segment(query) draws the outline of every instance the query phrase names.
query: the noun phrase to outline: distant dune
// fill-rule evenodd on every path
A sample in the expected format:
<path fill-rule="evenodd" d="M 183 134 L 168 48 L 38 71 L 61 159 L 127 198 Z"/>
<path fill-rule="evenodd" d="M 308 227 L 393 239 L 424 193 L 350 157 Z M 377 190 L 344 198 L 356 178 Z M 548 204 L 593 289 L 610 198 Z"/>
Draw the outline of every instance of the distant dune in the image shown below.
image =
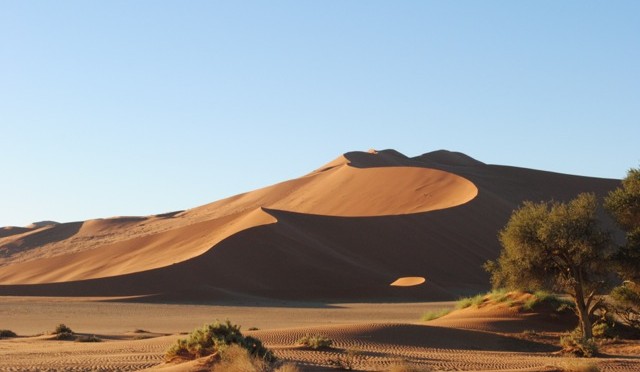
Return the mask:
<path fill-rule="evenodd" d="M 5 228 L 0 231 L 0 295 L 97 296 L 128 295 L 219 300 L 245 298 L 296 299 L 312 300 L 449 299 L 488 288 L 488 278 L 481 268 L 483 261 L 497 256 L 499 249 L 496 235 L 514 209 L 524 200 L 566 200 L 585 190 L 603 195 L 620 184 L 618 180 L 574 176 L 528 169 L 484 164 L 466 155 L 442 150 L 411 158 L 393 150 L 365 152 L 350 152 L 302 177 L 188 210 L 145 217 L 121 217 L 60 224 L 42 223 L 24 228 Z M 403 276 L 425 278 L 424 284 L 406 286 L 388 285 Z"/>

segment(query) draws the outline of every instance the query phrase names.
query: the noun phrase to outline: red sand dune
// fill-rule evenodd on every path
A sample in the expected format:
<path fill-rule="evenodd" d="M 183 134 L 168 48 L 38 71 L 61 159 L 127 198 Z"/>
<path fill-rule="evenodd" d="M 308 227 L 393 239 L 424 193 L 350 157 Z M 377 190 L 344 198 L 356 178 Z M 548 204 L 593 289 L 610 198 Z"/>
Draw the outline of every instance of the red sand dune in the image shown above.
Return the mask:
<path fill-rule="evenodd" d="M 22 228 L 2 229 L 0 236 L 0 295 L 137 295 L 192 296 L 215 299 L 243 296 L 297 299 L 374 299 L 397 298 L 427 300 L 448 299 L 487 288 L 488 279 L 481 266 L 484 261 L 497 255 L 499 248 L 495 235 L 522 200 L 566 200 L 580 192 L 591 191 L 603 195 L 618 185 L 619 181 L 575 176 L 511 167 L 486 165 L 463 154 L 439 151 L 410 158 L 392 150 L 371 153 L 357 152 L 348 153 L 305 176 L 189 210 L 146 217 L 123 217 L 62 224 L 48 224 Z M 399 277 L 424 277 L 425 284 L 403 287 L 388 285 Z"/>

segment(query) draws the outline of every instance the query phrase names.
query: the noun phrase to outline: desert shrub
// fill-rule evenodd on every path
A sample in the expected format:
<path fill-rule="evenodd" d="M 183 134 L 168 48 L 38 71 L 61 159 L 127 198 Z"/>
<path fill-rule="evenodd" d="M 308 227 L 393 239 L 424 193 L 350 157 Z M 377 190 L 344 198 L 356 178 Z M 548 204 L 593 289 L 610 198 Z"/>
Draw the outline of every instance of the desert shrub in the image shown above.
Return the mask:
<path fill-rule="evenodd" d="M 53 332 L 53 334 L 69 333 L 72 334 L 74 333 L 69 327 L 62 323 L 58 325 Z"/>
<path fill-rule="evenodd" d="M 234 344 L 221 349 L 219 358 L 214 359 L 211 370 L 215 372 L 296 372 L 300 372 L 299 368 L 291 364 L 282 364 L 273 368 L 270 362 L 256 355 L 252 355 L 248 350 L 237 344 Z"/>
<path fill-rule="evenodd" d="M 247 329 L 249 330 L 247 331 L 256 331 L 260 329 L 256 327 L 251 327 Z"/>
<path fill-rule="evenodd" d="M 62 340 L 64 341 L 75 340 L 76 338 L 74 334 L 70 332 L 58 332 L 60 333 L 56 333 L 54 337 L 55 340 Z"/>
<path fill-rule="evenodd" d="M 438 310 L 425 312 L 422 316 L 421 319 L 423 321 L 429 321 L 440 318 L 441 317 L 450 313 L 451 309 L 440 309 Z"/>
<path fill-rule="evenodd" d="M 463 309 L 468 307 L 473 306 L 479 307 L 484 301 L 486 295 L 484 294 L 479 294 L 477 295 L 472 297 L 462 298 L 457 301 L 455 307 L 457 309 Z"/>
<path fill-rule="evenodd" d="M 527 300 L 523 305 L 523 309 L 526 311 L 533 311 L 537 309 L 541 306 L 545 305 L 553 309 L 558 313 L 562 313 L 569 310 L 573 311 L 575 305 L 572 301 L 560 298 L 556 295 L 543 291 L 535 291 L 532 297 Z"/>
<path fill-rule="evenodd" d="M 258 357 L 270 363 L 275 360 L 273 353 L 264 347 L 260 341 L 254 338 L 243 336 L 240 330 L 240 326 L 231 324 L 228 320 L 224 323 L 216 322 L 194 330 L 187 339 L 179 339 L 166 351 L 165 357 L 168 361 L 176 358 L 185 359 L 193 359 L 212 354 L 223 350 L 232 345 L 237 345 L 247 350 L 250 355 Z"/>
<path fill-rule="evenodd" d="M 640 285 L 627 281 L 621 286 L 614 288 L 611 293 L 611 297 L 614 301 L 613 309 L 620 319 L 622 323 L 637 330 L 640 330 Z"/>
<path fill-rule="evenodd" d="M 413 364 L 409 363 L 405 361 L 401 361 L 403 362 L 398 362 L 391 365 L 387 371 L 388 372 L 427 372 L 432 370 L 430 368 L 417 366 Z"/>
<path fill-rule="evenodd" d="M 16 337 L 17 335 L 16 333 L 10 330 L 0 330 L 0 338 Z"/>
<path fill-rule="evenodd" d="M 264 360 L 253 355 L 246 349 L 236 344 L 227 347 L 222 350 L 220 355 L 221 357 L 220 361 L 214 365 L 213 371 L 238 372 L 265 372 L 269 371 L 269 364 Z"/>
<path fill-rule="evenodd" d="M 601 322 L 603 323 L 598 323 L 593 326 L 592 328 L 593 336 L 596 338 L 610 338 L 615 337 L 615 333 L 613 328 L 610 324 L 606 322 Z"/>
<path fill-rule="evenodd" d="M 299 345 L 303 345 L 311 348 L 312 349 L 319 349 L 328 348 L 332 345 L 332 340 L 324 336 L 315 334 L 311 335 L 307 334 L 296 342 Z"/>
<path fill-rule="evenodd" d="M 596 355 L 598 351 L 597 345 L 593 339 L 585 339 L 582 334 L 580 328 L 578 328 L 572 332 L 565 335 L 560 338 L 560 342 L 563 352 L 573 354 L 577 356 L 584 357 L 592 357 Z"/>
<path fill-rule="evenodd" d="M 101 342 L 102 340 L 94 335 L 84 335 L 76 338 L 75 342 Z"/>
<path fill-rule="evenodd" d="M 329 360 L 329 364 L 330 364 L 340 369 L 345 370 L 354 370 L 356 366 L 358 360 L 362 353 L 360 351 L 353 349 L 347 349 L 345 353 L 339 355 L 335 358 Z"/>

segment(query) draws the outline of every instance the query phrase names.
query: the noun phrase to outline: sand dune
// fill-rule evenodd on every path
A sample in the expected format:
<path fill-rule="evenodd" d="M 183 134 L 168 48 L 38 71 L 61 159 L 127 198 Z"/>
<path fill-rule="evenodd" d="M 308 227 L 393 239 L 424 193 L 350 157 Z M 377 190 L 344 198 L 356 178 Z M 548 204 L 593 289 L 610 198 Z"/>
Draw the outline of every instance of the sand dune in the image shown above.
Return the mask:
<path fill-rule="evenodd" d="M 487 259 L 496 257 L 499 248 L 495 237 L 513 209 L 524 200 L 568 199 L 580 192 L 592 191 L 602 195 L 618 185 L 618 181 L 566 175 L 520 168 L 487 165 L 463 154 L 440 151 L 411 158 L 392 150 L 374 152 L 350 152 L 302 177 L 184 211 L 146 217 L 122 217 L 42 226 L 24 230 L 5 229 L 0 237 L 0 294 L 79 295 L 157 295 L 219 299 L 246 296 L 298 299 L 449 299 L 486 289 L 489 280 L 480 265 Z M 426 284 L 404 287 L 388 285 L 398 278 L 407 276 L 426 277 Z"/>

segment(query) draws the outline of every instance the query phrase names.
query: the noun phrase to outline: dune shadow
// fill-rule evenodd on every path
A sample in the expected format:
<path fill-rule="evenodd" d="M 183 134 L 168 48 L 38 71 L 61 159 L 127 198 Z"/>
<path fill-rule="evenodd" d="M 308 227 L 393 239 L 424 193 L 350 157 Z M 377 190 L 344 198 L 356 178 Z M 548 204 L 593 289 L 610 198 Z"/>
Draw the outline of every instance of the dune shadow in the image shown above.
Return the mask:
<path fill-rule="evenodd" d="M 153 217 L 162 218 L 172 218 L 181 213 L 185 211 L 183 210 L 180 210 L 176 211 L 159 214 L 154 215 Z"/>
<path fill-rule="evenodd" d="M 554 346 L 529 340 L 525 340 L 498 334 L 482 331 L 420 325 L 401 324 L 390 327 L 381 327 L 359 335 L 364 341 L 382 344 L 390 344 L 411 347 L 420 347 L 429 348 L 486 351 L 532 352 L 552 352 L 558 350 Z"/>

